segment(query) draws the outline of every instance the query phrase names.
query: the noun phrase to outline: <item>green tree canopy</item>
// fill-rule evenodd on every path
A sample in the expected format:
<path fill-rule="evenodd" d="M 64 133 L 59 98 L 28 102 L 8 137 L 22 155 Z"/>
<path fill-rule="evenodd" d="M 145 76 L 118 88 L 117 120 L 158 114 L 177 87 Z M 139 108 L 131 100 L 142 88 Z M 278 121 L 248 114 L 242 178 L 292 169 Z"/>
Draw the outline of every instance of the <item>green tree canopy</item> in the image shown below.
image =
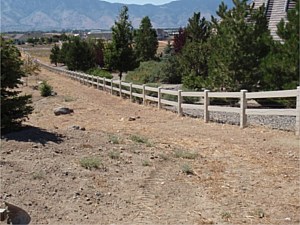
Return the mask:
<path fill-rule="evenodd" d="M 183 47 L 179 56 L 179 61 L 182 71 L 182 79 L 184 87 L 191 89 L 200 89 L 206 86 L 205 80 L 207 79 L 208 75 L 208 60 L 210 53 L 210 46 L 208 42 L 211 32 L 211 23 L 201 16 L 200 12 L 198 13 L 194 13 L 193 17 L 189 19 L 189 22 L 186 29 L 186 33 L 187 39 L 185 44 Z"/>
<path fill-rule="evenodd" d="M 50 58 L 50 62 L 55 64 L 56 67 L 57 65 L 57 64 L 59 61 L 60 50 L 58 46 L 55 44 L 51 50 Z"/>
<path fill-rule="evenodd" d="M 22 68 L 23 62 L 22 62 L 20 53 L 17 48 L 10 43 L 5 41 L 1 38 L 0 42 L 1 48 L 1 130 L 11 129 L 21 124 L 26 118 L 34 109 L 29 105 L 27 105 L 31 103 L 31 95 L 19 95 L 20 91 L 13 90 L 18 87 L 18 85 L 22 84 L 21 79 L 23 77 L 26 75 Z"/>
<path fill-rule="evenodd" d="M 135 36 L 135 48 L 136 56 L 138 61 L 145 61 L 154 60 L 157 51 L 158 45 L 157 35 L 155 29 L 152 28 L 152 25 L 150 20 L 148 16 L 147 16 L 142 19 L 139 29 L 136 31 Z"/>
<path fill-rule="evenodd" d="M 61 57 L 60 61 L 66 64 L 69 70 L 86 71 L 91 68 L 95 66 L 95 56 L 93 51 L 91 47 L 86 41 L 82 40 L 78 37 L 75 37 L 68 41 L 70 42 L 65 42 L 62 47 L 61 52 Z"/>
<path fill-rule="evenodd" d="M 264 61 L 262 66 L 262 70 L 264 73 L 264 85 L 266 89 L 271 90 L 293 89 L 300 85 L 299 56 L 299 6 L 299 0 L 297 0 L 295 8 L 288 11 L 287 17 L 287 21 L 281 20 L 277 27 L 278 29 L 277 33 L 281 40 L 282 41 L 275 41 L 271 46 L 271 51 Z"/>
<path fill-rule="evenodd" d="M 234 6 L 232 9 L 228 10 L 226 5 L 222 2 L 217 13 L 220 18 L 219 22 L 213 18 L 213 28 L 215 32 L 211 40 L 211 53 L 209 63 L 209 79 L 210 89 L 219 89 L 229 91 L 237 91 L 243 89 L 251 91 L 257 90 L 262 79 L 262 74 L 260 68 L 263 59 L 269 52 L 269 42 L 271 39 L 270 33 L 267 26 L 267 20 L 265 16 L 265 10 L 263 6 L 258 9 L 254 9 L 254 7 L 249 5 L 246 0 L 233 0 Z"/>
<path fill-rule="evenodd" d="M 106 48 L 105 57 L 105 61 L 106 67 L 113 69 L 118 70 L 120 79 L 121 79 L 123 73 L 134 68 L 136 64 L 134 55 L 133 46 L 133 28 L 130 21 L 129 22 L 128 7 L 124 5 L 120 12 L 119 17 L 112 28 L 112 42 Z"/>

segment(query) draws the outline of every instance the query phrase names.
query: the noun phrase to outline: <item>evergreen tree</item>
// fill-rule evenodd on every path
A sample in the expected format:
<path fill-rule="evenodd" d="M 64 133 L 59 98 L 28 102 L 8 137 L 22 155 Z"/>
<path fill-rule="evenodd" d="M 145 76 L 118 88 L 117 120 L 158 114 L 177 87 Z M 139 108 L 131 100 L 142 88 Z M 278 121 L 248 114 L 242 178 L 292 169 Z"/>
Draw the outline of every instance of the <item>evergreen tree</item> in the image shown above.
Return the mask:
<path fill-rule="evenodd" d="M 152 25 L 150 20 L 148 16 L 147 16 L 142 19 L 139 29 L 136 31 L 135 38 L 135 48 L 136 56 L 138 61 L 145 61 L 154 60 L 158 46 L 157 34 L 156 33 L 155 29 L 152 28 Z"/>
<path fill-rule="evenodd" d="M 206 85 L 206 80 L 208 76 L 208 60 L 210 53 L 210 46 L 208 40 L 210 36 L 211 30 L 211 26 L 210 22 L 203 17 L 201 19 L 201 15 L 199 11 L 199 13 L 194 13 L 193 17 L 189 19 L 189 22 L 186 29 L 186 33 L 187 39 L 179 57 L 180 62 L 182 69 L 183 83 L 184 87 L 196 90 L 204 88 Z"/>
<path fill-rule="evenodd" d="M 69 70 L 86 71 L 91 68 L 95 66 L 95 61 L 90 59 L 93 59 L 93 53 L 91 49 L 86 41 L 82 41 L 79 37 L 74 37 L 68 44 L 67 50 L 65 58 L 66 64 Z"/>
<path fill-rule="evenodd" d="M 134 69 L 135 65 L 136 65 L 135 60 L 133 48 L 133 28 L 130 21 L 129 22 L 128 7 L 124 5 L 120 12 L 118 22 L 117 20 L 112 28 L 112 43 L 106 49 L 105 58 L 106 66 L 119 71 L 119 76 L 121 80 L 123 72 L 127 72 L 129 70 Z"/>
<path fill-rule="evenodd" d="M 262 74 L 260 68 L 263 59 L 269 52 L 269 47 L 268 43 L 271 38 L 267 25 L 267 20 L 265 16 L 265 10 L 263 6 L 256 10 L 246 2 L 248 0 L 233 0 L 234 6 L 232 9 L 228 10 L 226 5 L 222 2 L 217 13 L 220 18 L 220 22 L 213 18 L 214 34 L 210 42 L 212 47 L 209 63 L 209 77 L 210 89 L 219 89 L 229 91 L 238 91 L 242 89 L 253 91 L 257 90 L 262 79 Z"/>
<path fill-rule="evenodd" d="M 279 41 L 275 41 L 271 46 L 271 51 L 264 61 L 262 66 L 262 70 L 264 73 L 264 82 L 263 84 L 266 89 L 271 90 L 293 89 L 300 85 L 299 56 L 299 0 L 297 0 L 295 9 L 288 11 L 286 23 L 282 18 L 281 22 L 277 26 L 278 30 L 277 32 L 278 36 L 283 40 Z"/>
<path fill-rule="evenodd" d="M 22 61 L 20 57 L 20 53 L 17 48 L 10 43 L 4 41 L 1 37 L 1 50 L 1 111 L 1 130 L 11 129 L 19 125 L 20 125 L 33 110 L 32 106 L 27 105 L 31 103 L 31 95 L 19 95 L 20 91 L 13 90 L 18 87 L 18 85 L 23 83 L 19 80 L 26 75 L 22 68 Z"/>
<path fill-rule="evenodd" d="M 59 61 L 59 57 L 60 51 L 59 47 L 55 44 L 51 50 L 50 59 L 51 63 L 52 63 L 56 64 L 54 65 L 57 66 L 57 64 Z"/>
<path fill-rule="evenodd" d="M 102 40 L 96 40 L 90 45 L 92 45 L 91 48 L 92 46 L 92 51 L 95 57 L 95 59 L 94 59 L 97 66 L 104 67 L 104 44 Z"/>

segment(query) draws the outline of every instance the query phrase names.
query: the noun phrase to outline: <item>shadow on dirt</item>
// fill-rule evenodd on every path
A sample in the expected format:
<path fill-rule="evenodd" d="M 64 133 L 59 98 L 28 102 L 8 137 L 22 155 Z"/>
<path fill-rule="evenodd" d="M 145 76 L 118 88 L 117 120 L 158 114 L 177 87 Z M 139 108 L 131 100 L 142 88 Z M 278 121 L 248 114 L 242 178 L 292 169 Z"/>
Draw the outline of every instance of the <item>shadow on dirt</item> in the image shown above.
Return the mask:
<path fill-rule="evenodd" d="M 7 224 L 20 225 L 26 225 L 30 223 L 31 219 L 31 218 L 27 212 L 23 209 L 9 203 L 5 202 L 6 205 L 8 210 L 8 219 Z"/>
<path fill-rule="evenodd" d="M 21 142 L 29 142 L 40 143 L 40 144 L 44 145 L 49 142 L 60 143 L 63 141 L 63 137 L 61 134 L 48 132 L 48 131 L 41 129 L 37 127 L 36 127 L 29 126 L 25 127 L 19 131 L 9 133 L 1 135 L 1 139 L 12 140 L 18 141 Z"/>

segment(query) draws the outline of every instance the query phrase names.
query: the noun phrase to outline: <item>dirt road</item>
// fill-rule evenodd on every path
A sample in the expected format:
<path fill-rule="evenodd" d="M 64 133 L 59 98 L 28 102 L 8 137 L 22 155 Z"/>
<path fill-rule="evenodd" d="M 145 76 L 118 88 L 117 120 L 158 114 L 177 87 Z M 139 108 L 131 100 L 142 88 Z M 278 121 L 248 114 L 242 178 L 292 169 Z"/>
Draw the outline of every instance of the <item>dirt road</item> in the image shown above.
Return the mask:
<path fill-rule="evenodd" d="M 212 123 L 205 124 L 202 120 L 178 116 L 171 112 L 137 104 L 81 84 L 56 74 L 42 70 L 38 77 L 29 79 L 29 86 L 21 89 L 33 95 L 34 112 L 26 123 L 30 128 L 1 137 L 1 200 L 14 204 L 27 211 L 31 218 L 31 224 L 241 224 L 300 224 L 299 147 L 299 139 L 291 132 L 285 132 L 267 129 L 262 127 L 250 127 L 242 130 L 236 126 Z M 56 96 L 44 98 L 32 87 L 37 85 L 37 80 L 46 80 L 53 86 Z M 52 110 L 60 106 L 72 108 L 75 113 L 68 115 L 55 116 Z M 78 126 L 86 129 L 80 130 L 73 126 Z"/>

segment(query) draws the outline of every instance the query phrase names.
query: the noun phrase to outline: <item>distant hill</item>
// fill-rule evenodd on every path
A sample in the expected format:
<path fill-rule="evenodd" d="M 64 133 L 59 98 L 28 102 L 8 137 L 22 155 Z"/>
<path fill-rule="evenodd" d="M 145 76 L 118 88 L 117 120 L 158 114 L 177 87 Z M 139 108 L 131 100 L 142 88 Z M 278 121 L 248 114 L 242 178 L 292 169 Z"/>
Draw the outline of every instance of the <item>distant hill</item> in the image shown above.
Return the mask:
<path fill-rule="evenodd" d="M 123 4 L 115 3 L 110 3 L 98 0 L 10 0 L 1 1 L 1 31 L 17 31 L 40 30 L 82 29 L 110 29 L 117 17 Z M 154 27 L 159 28 L 186 26 L 188 20 L 194 13 L 200 11 L 202 15 L 208 18 L 215 13 L 221 0 L 178 0 L 167 4 L 159 5 L 154 5 L 150 4 L 142 5 L 129 4 L 129 15 L 134 27 L 138 27 L 143 16 L 149 16 Z M 232 5 L 231 0 L 224 0 L 230 6 Z"/>

